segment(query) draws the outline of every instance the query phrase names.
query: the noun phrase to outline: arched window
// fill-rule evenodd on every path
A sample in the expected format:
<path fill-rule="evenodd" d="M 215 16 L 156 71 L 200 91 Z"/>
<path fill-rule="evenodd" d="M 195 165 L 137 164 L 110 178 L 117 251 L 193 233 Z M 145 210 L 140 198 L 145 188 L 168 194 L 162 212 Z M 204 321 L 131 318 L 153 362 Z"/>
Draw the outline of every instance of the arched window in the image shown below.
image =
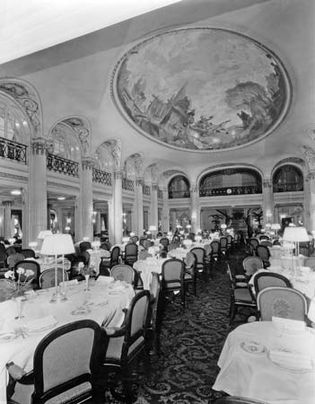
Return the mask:
<path fill-rule="evenodd" d="M 2 96 L 0 96 L 0 137 L 5 139 L 24 144 L 29 144 L 30 137 L 30 133 L 27 120 L 23 116 L 22 112 L 18 109 L 14 103 Z"/>
<path fill-rule="evenodd" d="M 51 130 L 52 148 L 50 151 L 51 153 L 60 157 L 79 162 L 81 159 L 81 150 L 79 140 L 74 132 L 69 126 L 62 123 L 59 123 Z"/>
<path fill-rule="evenodd" d="M 168 186 L 168 193 L 169 199 L 178 198 L 189 198 L 190 196 L 190 186 L 189 182 L 186 177 L 185 177 L 181 175 L 176 175 L 170 182 Z"/>
<path fill-rule="evenodd" d="M 300 169 L 292 165 L 287 164 L 282 166 L 276 170 L 273 176 L 273 192 L 288 192 L 303 191 L 303 174 Z"/>
<path fill-rule="evenodd" d="M 245 168 L 235 168 L 231 169 L 225 169 L 206 174 L 202 178 L 200 182 L 199 193 L 200 197 L 218 196 L 225 195 L 232 195 L 253 194 L 262 193 L 262 183 L 260 174 L 254 170 Z"/>

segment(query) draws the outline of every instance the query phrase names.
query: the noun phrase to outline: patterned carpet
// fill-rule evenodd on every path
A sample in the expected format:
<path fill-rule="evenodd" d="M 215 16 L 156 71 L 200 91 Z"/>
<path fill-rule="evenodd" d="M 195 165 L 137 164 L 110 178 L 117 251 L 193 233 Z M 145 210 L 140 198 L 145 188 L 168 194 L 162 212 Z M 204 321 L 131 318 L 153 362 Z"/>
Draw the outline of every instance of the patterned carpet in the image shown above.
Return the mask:
<path fill-rule="evenodd" d="M 201 280 L 198 282 L 197 297 L 192 295 L 188 296 L 186 309 L 184 311 L 179 302 L 167 302 L 162 322 L 160 339 L 161 347 L 160 357 L 152 356 L 150 362 L 149 371 L 139 367 L 136 372 L 138 388 L 136 404 L 210 404 L 223 394 L 211 389 L 219 370 L 217 366 L 217 361 L 226 337 L 231 330 L 228 317 L 230 298 L 229 280 L 226 271 L 226 263 L 224 262 L 214 269 L 213 278 L 206 282 Z M 229 264 L 239 267 L 244 255 L 241 250 L 229 257 Z M 119 403 L 107 391 L 105 403 Z M 233 328 L 244 321 L 244 317 L 238 316 L 233 324 Z"/>

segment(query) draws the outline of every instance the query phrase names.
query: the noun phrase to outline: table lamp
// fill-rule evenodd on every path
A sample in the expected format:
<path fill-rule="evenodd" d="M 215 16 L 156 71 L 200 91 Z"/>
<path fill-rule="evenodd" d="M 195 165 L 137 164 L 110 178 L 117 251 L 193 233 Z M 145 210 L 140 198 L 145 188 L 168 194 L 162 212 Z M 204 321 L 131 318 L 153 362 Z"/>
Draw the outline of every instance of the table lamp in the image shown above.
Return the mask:
<path fill-rule="evenodd" d="M 309 241 L 309 237 L 305 227 L 299 226 L 289 226 L 285 228 L 283 236 L 283 241 L 293 242 L 296 245 L 295 252 L 298 267 L 300 266 L 299 263 L 299 243 L 302 242 L 307 242 Z"/>
<path fill-rule="evenodd" d="M 64 265 L 64 254 L 70 254 L 75 253 L 75 251 L 72 238 L 70 234 L 60 234 L 56 234 L 50 235 L 44 238 L 43 244 L 41 250 L 41 254 L 46 255 L 53 255 L 55 258 L 55 292 L 51 298 L 50 302 L 54 303 L 55 302 L 67 300 L 65 293 L 61 293 L 58 287 L 58 270 L 57 263 L 58 255 L 62 256 L 63 267 L 62 275 L 63 285 L 65 285 L 64 272 L 65 272 Z"/>

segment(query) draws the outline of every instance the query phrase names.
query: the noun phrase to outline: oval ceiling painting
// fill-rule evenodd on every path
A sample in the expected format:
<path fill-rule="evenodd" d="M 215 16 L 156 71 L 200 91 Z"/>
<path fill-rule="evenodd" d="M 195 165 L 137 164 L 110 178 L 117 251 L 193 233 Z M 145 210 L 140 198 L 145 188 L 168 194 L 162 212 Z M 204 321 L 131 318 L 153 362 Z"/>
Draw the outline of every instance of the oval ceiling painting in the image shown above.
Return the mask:
<path fill-rule="evenodd" d="M 188 28 L 166 32 L 144 41 L 134 47 L 122 57 L 116 69 L 113 90 L 114 98 L 127 120 L 143 134 L 156 141 L 171 147 L 200 151 L 223 150 L 234 148 L 254 142 L 271 133 L 284 117 L 289 105 L 289 80 L 281 63 L 275 55 L 254 40 L 231 31 L 213 28 Z"/>

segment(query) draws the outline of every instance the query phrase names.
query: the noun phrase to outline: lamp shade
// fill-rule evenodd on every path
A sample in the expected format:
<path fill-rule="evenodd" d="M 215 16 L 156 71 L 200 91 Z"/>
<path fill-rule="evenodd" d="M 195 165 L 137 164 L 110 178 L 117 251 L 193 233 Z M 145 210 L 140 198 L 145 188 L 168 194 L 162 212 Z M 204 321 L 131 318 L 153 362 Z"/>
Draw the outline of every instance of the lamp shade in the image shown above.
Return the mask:
<path fill-rule="evenodd" d="M 46 237 L 53 234 L 51 231 L 52 230 L 43 230 L 38 234 L 37 238 L 42 240 L 46 238 L 44 237 Z"/>
<path fill-rule="evenodd" d="M 284 231 L 283 238 L 284 241 L 299 242 L 307 242 L 309 241 L 309 237 L 305 227 L 301 227 L 287 226 Z"/>
<path fill-rule="evenodd" d="M 67 234 L 54 234 L 44 238 L 44 239 L 41 250 L 41 254 L 46 255 L 61 255 L 75 253 L 75 251 L 71 235 Z"/>

